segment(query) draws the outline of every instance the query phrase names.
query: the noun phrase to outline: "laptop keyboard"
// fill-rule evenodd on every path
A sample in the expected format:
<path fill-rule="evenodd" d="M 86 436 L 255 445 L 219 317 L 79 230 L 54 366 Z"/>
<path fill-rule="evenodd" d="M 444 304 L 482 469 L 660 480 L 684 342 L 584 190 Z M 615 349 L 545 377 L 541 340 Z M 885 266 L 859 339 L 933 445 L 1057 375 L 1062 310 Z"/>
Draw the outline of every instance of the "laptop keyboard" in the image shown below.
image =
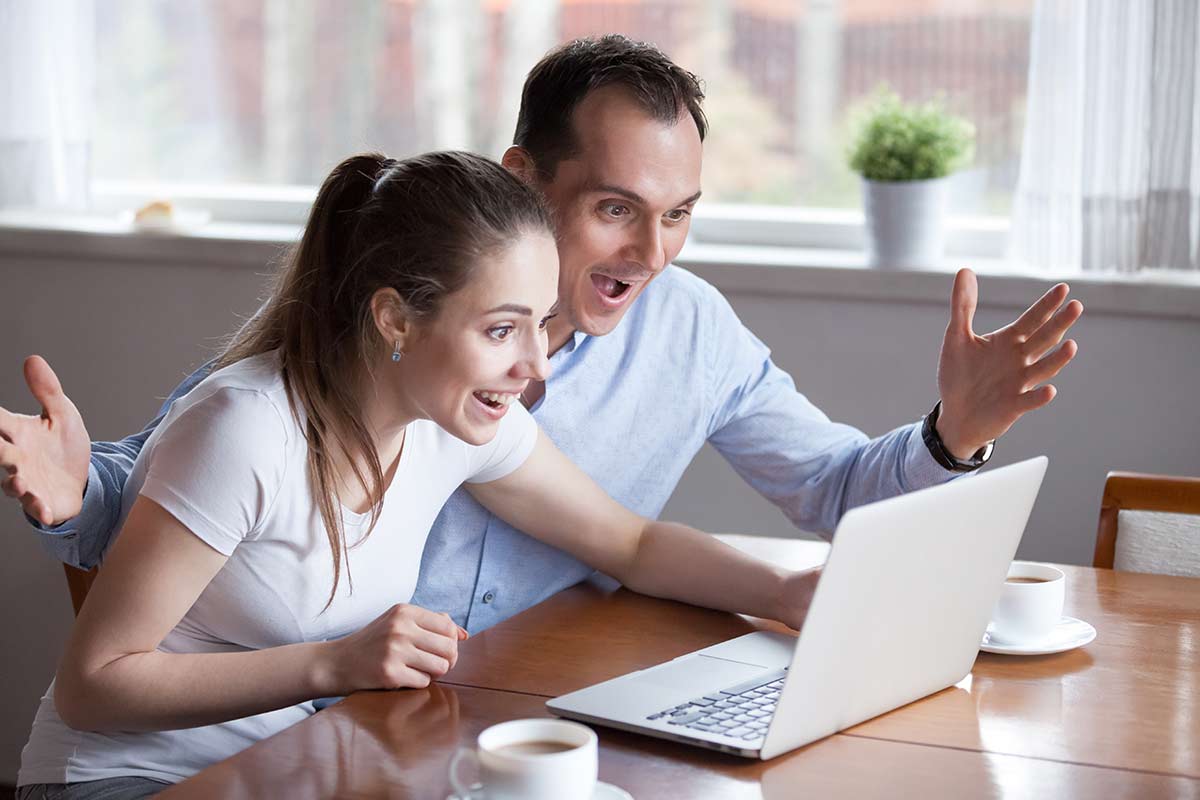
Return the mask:
<path fill-rule="evenodd" d="M 647 720 L 662 720 L 671 725 L 748 741 L 763 738 L 773 716 L 786 673 L 786 668 L 774 671 L 650 715 Z"/>

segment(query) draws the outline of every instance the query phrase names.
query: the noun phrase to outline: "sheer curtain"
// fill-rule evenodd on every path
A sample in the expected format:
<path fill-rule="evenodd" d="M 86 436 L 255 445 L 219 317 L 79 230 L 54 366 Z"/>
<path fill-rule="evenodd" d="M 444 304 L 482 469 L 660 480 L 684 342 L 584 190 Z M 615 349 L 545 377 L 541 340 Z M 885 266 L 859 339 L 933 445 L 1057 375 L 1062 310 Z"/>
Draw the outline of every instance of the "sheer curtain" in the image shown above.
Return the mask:
<path fill-rule="evenodd" d="M 1044 271 L 1136 271 L 1144 269 L 1200 270 L 1200 82 L 1197 50 L 1200 46 L 1200 5 L 1191 0 L 1039 0 L 1033 18 L 1027 115 L 1019 181 L 1014 204 L 1009 256 Z"/>
<path fill-rule="evenodd" d="M 89 0 L 0 0 L 0 207 L 83 207 L 87 201 L 94 65 L 94 12 Z"/>

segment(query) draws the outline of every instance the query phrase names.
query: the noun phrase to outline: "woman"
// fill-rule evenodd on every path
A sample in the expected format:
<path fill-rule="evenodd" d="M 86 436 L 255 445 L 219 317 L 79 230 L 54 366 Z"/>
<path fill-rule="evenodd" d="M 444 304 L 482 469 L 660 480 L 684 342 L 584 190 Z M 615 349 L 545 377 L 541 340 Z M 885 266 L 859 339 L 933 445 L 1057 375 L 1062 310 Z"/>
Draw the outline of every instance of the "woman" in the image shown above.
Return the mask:
<path fill-rule="evenodd" d="M 535 194 L 499 166 L 477 156 L 440 152 L 399 162 L 368 154 L 346 160 L 333 171 L 318 194 L 303 238 L 266 308 L 236 336 L 213 374 L 175 405 L 147 443 L 126 486 L 127 518 L 76 623 L 55 681 L 40 707 L 19 775 L 20 797 L 82 797 L 147 795 L 312 714 L 312 699 L 364 689 L 422 687 L 452 668 L 463 632 L 447 616 L 403 603 L 412 595 L 426 535 L 444 500 L 465 481 L 481 503 L 513 525 L 580 558 L 637 591 L 800 623 L 813 582 L 746 557 L 687 527 L 647 521 L 618 506 L 543 437 L 518 400 L 529 383 L 547 377 L 545 326 L 556 302 L 557 256 L 551 223 Z"/>

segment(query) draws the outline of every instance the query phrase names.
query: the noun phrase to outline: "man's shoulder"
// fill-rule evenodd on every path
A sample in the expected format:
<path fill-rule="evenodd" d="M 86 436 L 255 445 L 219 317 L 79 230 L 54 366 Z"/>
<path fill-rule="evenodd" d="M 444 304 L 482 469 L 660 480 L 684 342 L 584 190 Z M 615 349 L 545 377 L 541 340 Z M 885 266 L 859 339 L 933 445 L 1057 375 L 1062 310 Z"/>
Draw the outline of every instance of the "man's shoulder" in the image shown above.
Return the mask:
<path fill-rule="evenodd" d="M 653 291 L 662 293 L 669 292 L 672 296 L 677 298 L 681 296 L 691 302 L 710 302 L 721 299 L 720 292 L 708 282 L 685 268 L 672 264 L 666 267 L 661 275 L 646 288 L 647 295 Z"/>
<path fill-rule="evenodd" d="M 679 266 L 669 265 L 659 277 L 653 280 L 636 302 L 632 311 L 646 319 L 661 324 L 678 324 L 687 318 L 718 318 L 727 315 L 730 309 L 728 302 L 716 288 L 702 278 Z"/>

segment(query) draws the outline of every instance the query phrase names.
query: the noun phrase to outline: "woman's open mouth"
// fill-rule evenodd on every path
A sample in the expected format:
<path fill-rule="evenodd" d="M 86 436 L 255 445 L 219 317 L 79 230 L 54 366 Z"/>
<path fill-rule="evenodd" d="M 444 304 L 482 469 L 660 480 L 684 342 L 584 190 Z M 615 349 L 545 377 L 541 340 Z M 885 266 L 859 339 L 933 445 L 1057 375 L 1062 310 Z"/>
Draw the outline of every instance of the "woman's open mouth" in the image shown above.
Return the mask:
<path fill-rule="evenodd" d="M 486 391 L 477 391 L 472 394 L 474 399 L 483 410 L 491 417 L 498 419 L 504 416 L 509 406 L 519 399 L 520 394 L 508 393 L 497 393 Z"/>

